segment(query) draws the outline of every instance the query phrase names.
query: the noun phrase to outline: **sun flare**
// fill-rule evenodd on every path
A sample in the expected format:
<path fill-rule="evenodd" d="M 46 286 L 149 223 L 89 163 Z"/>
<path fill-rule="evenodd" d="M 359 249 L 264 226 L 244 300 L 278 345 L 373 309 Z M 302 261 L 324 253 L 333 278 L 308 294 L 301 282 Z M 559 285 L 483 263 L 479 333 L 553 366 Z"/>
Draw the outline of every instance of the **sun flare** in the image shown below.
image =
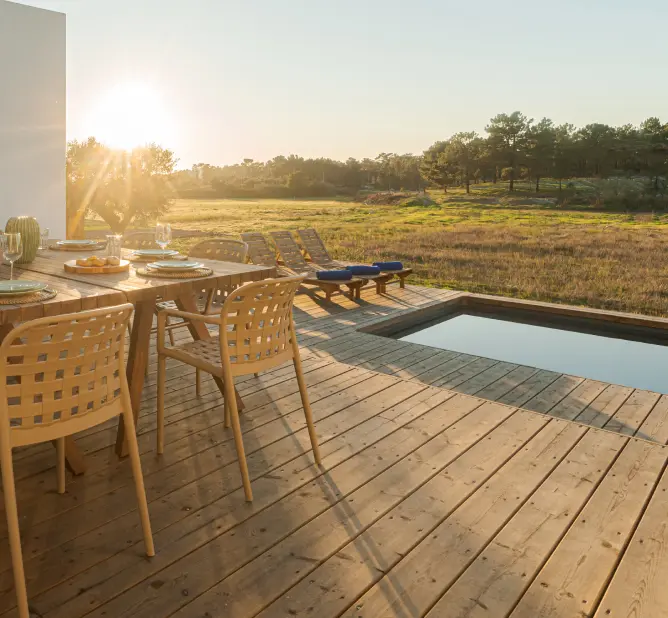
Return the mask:
<path fill-rule="evenodd" d="M 117 85 L 103 95 L 90 116 L 90 132 L 102 143 L 113 148 L 128 150 L 151 142 L 155 142 L 166 147 L 170 147 L 172 125 L 164 101 L 157 91 L 141 81 Z"/>

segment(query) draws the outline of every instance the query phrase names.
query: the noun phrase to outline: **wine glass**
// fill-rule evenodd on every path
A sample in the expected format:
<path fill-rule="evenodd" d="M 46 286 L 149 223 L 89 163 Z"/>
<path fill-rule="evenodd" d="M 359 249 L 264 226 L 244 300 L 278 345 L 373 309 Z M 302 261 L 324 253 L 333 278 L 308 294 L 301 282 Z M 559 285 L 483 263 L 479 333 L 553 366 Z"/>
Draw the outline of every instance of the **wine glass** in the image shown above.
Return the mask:
<path fill-rule="evenodd" d="M 172 233 L 170 224 L 157 223 L 155 230 L 155 240 L 158 245 L 164 251 L 172 239 Z"/>
<path fill-rule="evenodd" d="M 14 261 L 21 257 L 23 249 L 22 245 L 21 234 L 19 233 L 5 233 L 5 242 L 4 253 L 5 259 L 10 262 L 10 280 L 13 280 L 13 269 Z"/>

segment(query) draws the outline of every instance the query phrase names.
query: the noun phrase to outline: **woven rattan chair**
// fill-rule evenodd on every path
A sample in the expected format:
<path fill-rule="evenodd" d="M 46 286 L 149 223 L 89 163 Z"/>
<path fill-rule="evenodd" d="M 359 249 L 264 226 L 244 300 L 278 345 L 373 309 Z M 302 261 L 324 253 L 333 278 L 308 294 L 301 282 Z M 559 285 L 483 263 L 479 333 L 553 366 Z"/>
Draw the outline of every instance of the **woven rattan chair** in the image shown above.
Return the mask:
<path fill-rule="evenodd" d="M 174 358 L 223 379 L 225 386 L 225 427 L 232 425 L 246 499 L 252 502 L 252 493 L 245 455 L 234 388 L 234 377 L 259 372 L 292 360 L 295 370 L 315 461 L 320 464 L 320 455 L 303 373 L 292 313 L 294 296 L 304 277 L 297 276 L 279 279 L 268 279 L 243 285 L 227 297 L 218 316 L 195 314 L 168 309 L 159 314 L 157 424 L 158 454 L 164 451 L 164 401 L 166 358 Z M 218 325 L 219 337 L 167 348 L 160 333 L 165 329 L 165 320 L 168 315 Z"/>
<path fill-rule="evenodd" d="M 317 231 L 313 228 L 297 230 L 301 242 L 312 262 L 321 266 L 329 268 L 345 267 L 347 264 L 333 259 L 330 255 Z M 404 269 L 393 271 L 388 271 L 383 274 L 389 274 L 398 278 L 400 288 L 405 288 L 405 279 L 414 271 L 410 268 L 402 268 Z"/>
<path fill-rule="evenodd" d="M 243 241 L 231 238 L 219 238 L 199 242 L 190 249 L 188 257 L 239 263 L 245 263 L 249 246 Z M 213 310 L 218 314 L 226 296 L 226 291 L 213 288 L 200 295 L 198 302 L 202 313 L 206 315 L 211 314 Z M 196 396 L 201 397 L 201 374 L 200 369 L 196 367 Z M 186 321 L 179 323 L 165 326 L 169 333 L 176 327 L 187 325 Z M 174 345 L 173 337 L 169 342 Z M 163 303 L 159 309 L 165 308 Z M 176 308 L 173 304 L 170 308 Z"/>
<path fill-rule="evenodd" d="M 65 492 L 65 437 L 103 423 L 116 416 L 123 415 L 147 556 L 154 556 L 154 549 L 125 367 L 125 330 L 133 308 L 131 303 L 112 307 L 26 322 L 10 332 L 0 346 L 0 460 L 10 548 L 19 614 L 19 618 L 29 618 L 29 613 L 21 546 L 11 448 L 55 440 L 57 456 L 57 493 Z"/>

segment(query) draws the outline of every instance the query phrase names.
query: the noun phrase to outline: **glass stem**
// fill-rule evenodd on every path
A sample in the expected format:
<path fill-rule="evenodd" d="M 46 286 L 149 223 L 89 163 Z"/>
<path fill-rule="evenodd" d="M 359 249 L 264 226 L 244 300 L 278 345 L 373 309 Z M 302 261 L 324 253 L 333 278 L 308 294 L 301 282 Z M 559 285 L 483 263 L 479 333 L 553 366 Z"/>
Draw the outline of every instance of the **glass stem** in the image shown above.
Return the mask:
<path fill-rule="evenodd" d="M 10 261 L 10 281 L 13 280 L 13 266 L 14 262 L 12 261 Z"/>

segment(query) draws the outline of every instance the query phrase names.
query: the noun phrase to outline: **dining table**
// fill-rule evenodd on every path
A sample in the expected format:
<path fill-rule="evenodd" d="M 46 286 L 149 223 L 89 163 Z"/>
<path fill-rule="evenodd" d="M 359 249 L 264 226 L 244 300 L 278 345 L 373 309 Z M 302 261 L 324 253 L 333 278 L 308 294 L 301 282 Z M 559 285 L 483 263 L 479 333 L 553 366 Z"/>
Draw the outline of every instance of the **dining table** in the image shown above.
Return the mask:
<path fill-rule="evenodd" d="M 131 263 L 127 272 L 96 274 L 68 272 L 64 266 L 65 262 L 103 253 L 89 250 L 71 251 L 45 249 L 29 264 L 14 264 L 14 279 L 44 282 L 57 293 L 53 298 L 39 302 L 23 304 L 0 304 L 0 343 L 18 323 L 38 318 L 78 312 L 84 310 L 112 306 L 128 302 L 133 304 L 134 309 L 127 360 L 127 375 L 136 427 L 139 414 L 144 383 L 149 357 L 150 340 L 157 302 L 173 301 L 180 310 L 198 313 L 198 298 L 212 291 L 223 296 L 246 283 L 276 276 L 276 268 L 269 266 L 196 259 L 212 272 L 206 276 L 173 279 L 141 274 L 137 272 L 147 264 Z M 73 437 L 66 440 L 66 458 L 68 466 L 75 475 L 85 472 L 86 462 Z M 185 325 L 195 340 L 210 338 L 211 334 L 203 322 L 187 321 Z M 119 457 L 127 455 L 122 415 L 119 419 L 115 450 Z M 0 279 L 9 279 L 9 266 L 0 265 Z M 225 386 L 220 378 L 213 377 L 223 395 Z M 124 248 L 123 257 L 128 258 L 132 252 Z"/>

